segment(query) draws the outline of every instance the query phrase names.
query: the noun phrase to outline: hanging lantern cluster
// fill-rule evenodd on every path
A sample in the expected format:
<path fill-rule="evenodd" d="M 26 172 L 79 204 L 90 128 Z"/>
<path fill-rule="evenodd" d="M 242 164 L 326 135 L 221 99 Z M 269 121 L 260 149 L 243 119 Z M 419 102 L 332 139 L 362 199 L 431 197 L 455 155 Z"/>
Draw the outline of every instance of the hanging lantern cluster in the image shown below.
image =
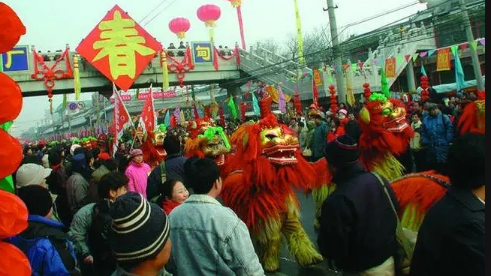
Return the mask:
<path fill-rule="evenodd" d="M 23 99 L 20 87 L 14 80 L 7 75 L 0 72 L 0 152 L 0 189 L 11 193 L 15 192 L 13 180 L 11 175 L 19 166 L 22 160 L 22 146 L 19 141 L 8 133 L 13 124 L 13 122 L 18 116 L 22 109 Z M 15 12 L 7 5 L 0 2 L 0 30 L 0 52 L 6 52 L 12 49 L 16 44 L 21 36 L 25 34 L 26 30 L 23 24 Z"/>
<path fill-rule="evenodd" d="M 297 93 L 295 93 L 293 98 L 294 102 L 295 110 L 297 115 L 302 115 L 302 106 L 300 98 L 300 95 Z"/>
<path fill-rule="evenodd" d="M 365 83 L 363 84 L 364 90 L 364 98 L 366 103 L 369 102 L 369 99 L 372 93 L 371 92 L 370 85 L 369 83 Z"/>
<path fill-rule="evenodd" d="M 338 110 L 338 101 L 336 95 L 336 89 L 334 85 L 330 85 L 332 86 L 329 86 L 330 93 L 330 97 L 331 111 L 333 114 L 336 114 Z"/>
<path fill-rule="evenodd" d="M 185 38 L 186 32 L 188 32 L 191 26 L 190 21 L 185 18 L 180 17 L 172 19 L 169 23 L 169 28 L 173 33 L 177 35 L 178 39 L 182 39 L 181 40 Z"/>
<path fill-rule="evenodd" d="M 429 78 L 426 76 L 422 76 L 421 79 L 421 89 L 422 87 L 421 95 L 421 99 L 422 101 L 426 101 L 430 98 L 430 94 L 428 89 L 429 87 Z"/>

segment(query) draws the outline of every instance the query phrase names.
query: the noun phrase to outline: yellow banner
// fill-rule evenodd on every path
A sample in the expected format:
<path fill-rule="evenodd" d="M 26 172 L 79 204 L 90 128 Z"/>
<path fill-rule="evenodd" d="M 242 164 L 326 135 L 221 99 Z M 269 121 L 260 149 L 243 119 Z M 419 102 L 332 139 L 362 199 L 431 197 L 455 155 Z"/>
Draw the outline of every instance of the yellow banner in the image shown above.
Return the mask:
<path fill-rule="evenodd" d="M 451 70 L 451 65 L 450 48 L 444 48 L 446 49 L 442 49 L 438 50 L 437 59 L 437 71 L 447 71 Z"/>
<path fill-rule="evenodd" d="M 304 54 L 303 47 L 303 38 L 301 21 L 300 14 L 298 6 L 298 0 L 294 0 L 295 10 L 296 21 L 297 29 L 298 52 L 299 59 L 299 63 L 304 64 L 305 64 Z"/>
<path fill-rule="evenodd" d="M 322 86 L 323 82 L 322 81 L 321 75 L 319 71 L 319 70 L 315 69 L 317 70 L 313 70 L 314 77 L 314 81 L 316 86 Z"/>

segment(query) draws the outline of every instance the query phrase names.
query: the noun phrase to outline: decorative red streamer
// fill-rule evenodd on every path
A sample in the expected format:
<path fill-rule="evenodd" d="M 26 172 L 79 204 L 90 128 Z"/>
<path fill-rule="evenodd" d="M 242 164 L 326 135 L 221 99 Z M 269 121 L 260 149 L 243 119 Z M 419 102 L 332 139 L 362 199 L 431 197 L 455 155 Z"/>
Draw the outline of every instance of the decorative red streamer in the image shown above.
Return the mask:
<path fill-rule="evenodd" d="M 368 103 L 369 101 L 369 99 L 372 93 L 371 94 L 370 85 L 369 83 L 365 83 L 363 84 L 364 90 L 364 94 L 365 102 Z"/>
<path fill-rule="evenodd" d="M 302 107 L 301 103 L 300 96 L 297 92 L 295 95 L 294 93 L 294 103 L 297 115 L 302 115 Z"/>
<path fill-rule="evenodd" d="M 241 41 L 242 45 L 242 49 L 245 50 L 246 50 L 246 45 L 245 38 L 244 27 L 242 15 L 241 8 L 241 6 L 238 6 L 237 9 L 238 20 L 240 31 Z"/>
<path fill-rule="evenodd" d="M 315 80 L 312 80 L 313 86 L 313 100 L 314 104 L 318 105 L 318 103 L 319 91 L 315 82 Z"/>
<path fill-rule="evenodd" d="M 243 101 L 240 103 L 241 113 L 241 118 L 243 124 L 245 122 L 246 112 L 246 105 Z"/>
<path fill-rule="evenodd" d="M 334 85 L 330 85 L 332 86 L 329 86 L 330 94 L 331 112 L 334 114 L 336 114 L 338 110 L 338 101 L 336 95 L 336 89 Z"/>

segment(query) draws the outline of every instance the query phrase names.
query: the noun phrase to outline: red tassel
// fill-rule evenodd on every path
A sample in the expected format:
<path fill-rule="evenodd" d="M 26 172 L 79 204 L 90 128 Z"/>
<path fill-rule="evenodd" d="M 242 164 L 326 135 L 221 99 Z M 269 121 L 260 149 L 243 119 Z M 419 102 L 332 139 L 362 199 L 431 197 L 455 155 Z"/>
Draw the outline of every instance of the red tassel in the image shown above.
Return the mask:
<path fill-rule="evenodd" d="M 217 51 L 216 46 L 213 51 L 214 59 L 213 63 L 215 70 L 219 71 L 217 70 L 219 70 L 218 57 L 218 49 Z"/>
<path fill-rule="evenodd" d="M 246 112 L 246 105 L 243 101 L 240 103 L 241 113 L 241 118 L 243 124 L 245 122 Z"/>
<path fill-rule="evenodd" d="M 429 87 L 429 78 L 426 76 L 422 76 L 421 79 L 421 89 L 422 87 L 421 96 L 421 100 L 424 102 L 428 100 L 430 98 L 428 89 Z"/>
<path fill-rule="evenodd" d="M 199 118 L 199 116 L 196 105 L 194 103 L 193 105 L 193 110 L 195 119 L 198 120 Z"/>
<path fill-rule="evenodd" d="M 220 121 L 220 125 L 224 127 L 225 127 L 225 120 L 224 111 L 222 106 L 219 106 L 219 111 Z"/>

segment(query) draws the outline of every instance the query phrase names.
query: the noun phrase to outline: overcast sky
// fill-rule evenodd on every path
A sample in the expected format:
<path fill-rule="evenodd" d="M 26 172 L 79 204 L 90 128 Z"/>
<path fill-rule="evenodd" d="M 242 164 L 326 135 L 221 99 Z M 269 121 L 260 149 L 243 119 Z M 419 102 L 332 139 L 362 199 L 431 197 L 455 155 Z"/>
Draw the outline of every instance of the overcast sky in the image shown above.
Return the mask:
<path fill-rule="evenodd" d="M 240 42 L 236 12 L 227 0 L 101 0 L 3 0 L 16 11 L 27 28 L 27 34 L 23 36 L 19 44 L 26 45 L 35 45 L 39 51 L 64 49 L 65 44 L 70 44 L 72 51 L 116 3 L 138 22 L 151 13 L 141 24 L 146 30 L 166 46 L 171 42 L 178 43 L 177 37 L 168 30 L 168 22 L 175 17 L 187 17 L 191 22 L 191 28 L 187 35 L 187 41 L 200 41 L 207 40 L 208 34 L 204 25 L 197 17 L 196 10 L 203 4 L 214 4 L 221 7 L 222 15 L 217 24 L 215 35 L 216 43 L 233 46 L 235 42 Z M 249 45 L 262 40 L 273 39 L 280 42 L 296 31 L 293 0 L 243 0 L 243 12 L 246 40 Z M 370 17 L 415 1 L 416 0 L 334 0 L 339 7 L 336 11 L 338 27 Z M 328 15 L 323 10 L 326 6 L 326 0 L 298 0 L 304 34 L 316 28 L 328 26 Z M 48 105 L 47 97 L 24 98 L 24 108 L 15 125 L 14 135 L 34 125 L 36 120 L 42 118 Z M 347 29 L 345 34 L 362 34 L 408 16 L 426 8 L 424 4 L 418 4 L 405 9 Z M 62 102 L 62 96 L 54 96 L 54 107 Z M 158 15 L 151 22 L 144 26 L 154 15 Z M 83 98 L 89 99 L 90 95 L 85 94 Z"/>

